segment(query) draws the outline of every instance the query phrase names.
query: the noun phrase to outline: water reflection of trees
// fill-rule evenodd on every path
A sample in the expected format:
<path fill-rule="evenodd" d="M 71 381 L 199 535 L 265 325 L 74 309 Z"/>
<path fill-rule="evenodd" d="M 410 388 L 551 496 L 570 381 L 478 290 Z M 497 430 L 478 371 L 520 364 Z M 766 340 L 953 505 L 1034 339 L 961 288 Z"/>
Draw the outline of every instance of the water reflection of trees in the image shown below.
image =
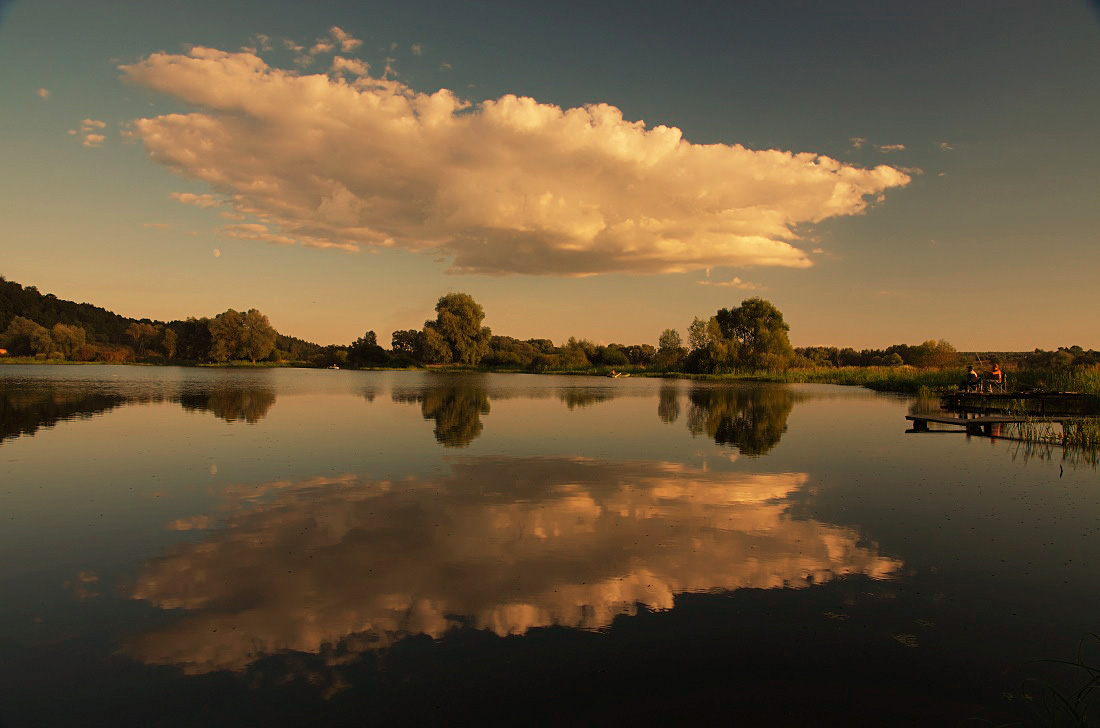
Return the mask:
<path fill-rule="evenodd" d="M 60 422 L 88 418 L 129 404 L 147 404 L 166 401 L 177 402 L 187 411 L 206 411 L 229 422 L 243 421 L 254 424 L 266 416 L 277 398 L 274 390 L 259 388 L 214 390 L 209 392 L 183 394 L 178 397 L 163 393 L 132 396 L 108 392 L 88 392 L 38 387 L 17 389 L 0 385 L 0 441 L 22 435 L 34 435 L 41 427 L 49 428 Z"/>
<path fill-rule="evenodd" d="M 13 388 L 0 384 L 0 441 L 22 435 L 33 435 L 41 427 L 51 427 L 58 422 L 91 417 L 123 405 L 129 400 L 117 394 L 89 393 L 50 389 Z"/>
<path fill-rule="evenodd" d="M 229 423 L 241 420 L 253 425 L 265 417 L 277 399 L 274 389 L 254 387 L 244 388 L 218 389 L 207 392 L 182 394 L 178 401 L 186 411 L 208 411 Z"/>
<path fill-rule="evenodd" d="M 491 412 L 487 389 L 476 384 L 462 383 L 431 387 L 421 390 L 406 392 L 395 391 L 390 397 L 396 402 L 420 404 L 424 419 L 435 421 L 434 434 L 437 441 L 447 447 L 466 447 L 481 434 L 483 427 L 480 416 Z"/>
<path fill-rule="evenodd" d="M 732 445 L 745 455 L 763 455 L 775 447 L 785 432 L 787 419 L 795 403 L 795 395 L 786 387 L 697 387 L 689 393 L 690 406 L 687 417 L 687 426 L 693 435 L 705 435 L 714 439 L 716 443 Z"/>
<path fill-rule="evenodd" d="M 679 390 L 674 386 L 662 385 L 659 392 L 658 411 L 658 417 L 664 422 L 669 424 L 673 423 L 679 418 L 681 411 L 681 407 L 679 397 Z"/>
<path fill-rule="evenodd" d="M 560 400 L 571 410 L 578 408 L 582 408 L 613 399 L 615 397 L 615 393 L 606 389 L 600 388 L 571 388 L 562 389 L 559 394 Z"/>

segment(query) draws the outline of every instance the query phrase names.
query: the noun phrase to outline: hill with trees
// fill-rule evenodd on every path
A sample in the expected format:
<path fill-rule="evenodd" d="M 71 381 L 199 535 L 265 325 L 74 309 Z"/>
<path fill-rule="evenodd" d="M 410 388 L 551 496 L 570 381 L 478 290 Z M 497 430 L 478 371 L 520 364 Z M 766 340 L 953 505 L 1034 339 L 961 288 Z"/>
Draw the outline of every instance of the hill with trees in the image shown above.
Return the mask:
<path fill-rule="evenodd" d="M 231 309 L 212 318 L 189 318 L 183 321 L 160 322 L 149 319 L 130 319 L 94 305 L 63 300 L 51 294 L 41 294 L 35 286 L 23 286 L 0 276 L 0 345 L 12 356 L 51 360 L 121 362 L 131 361 L 160 362 L 298 361 L 310 362 L 322 353 L 323 347 L 303 340 L 281 335 L 273 328 L 265 315 L 255 308 L 241 313 Z"/>

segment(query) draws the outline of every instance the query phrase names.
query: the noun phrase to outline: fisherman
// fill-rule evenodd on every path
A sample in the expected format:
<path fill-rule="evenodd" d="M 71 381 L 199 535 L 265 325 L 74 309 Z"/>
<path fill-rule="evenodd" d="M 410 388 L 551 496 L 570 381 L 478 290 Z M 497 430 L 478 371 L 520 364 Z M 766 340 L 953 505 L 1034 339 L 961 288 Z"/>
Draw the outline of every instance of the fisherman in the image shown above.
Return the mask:
<path fill-rule="evenodd" d="M 993 369 L 986 374 L 986 378 L 988 382 L 988 388 L 991 393 L 996 389 L 1003 389 L 1004 376 L 1002 371 L 997 363 L 993 363 Z"/>
<path fill-rule="evenodd" d="M 980 377 L 979 375 L 972 365 L 967 367 L 967 372 L 965 378 L 962 383 L 962 386 L 968 391 L 970 391 L 980 387 Z"/>

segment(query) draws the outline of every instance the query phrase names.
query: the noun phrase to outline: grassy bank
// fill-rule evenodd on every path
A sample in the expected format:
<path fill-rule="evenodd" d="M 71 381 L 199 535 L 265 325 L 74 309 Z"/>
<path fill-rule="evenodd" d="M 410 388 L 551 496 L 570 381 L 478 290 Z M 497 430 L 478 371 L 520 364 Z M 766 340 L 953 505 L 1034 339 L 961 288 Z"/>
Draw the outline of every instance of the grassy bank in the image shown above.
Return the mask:
<path fill-rule="evenodd" d="M 832 367 L 794 368 L 783 371 L 744 371 L 719 374 L 696 374 L 634 366 L 613 368 L 622 374 L 637 377 L 673 378 L 700 381 L 758 381 L 782 383 L 807 383 L 861 386 L 878 391 L 933 394 L 953 390 L 966 374 L 964 368 L 920 369 L 908 366 Z M 1031 391 L 1078 392 L 1100 396 L 1100 368 L 1079 367 L 1065 370 L 1020 370 L 1007 373 L 1010 391 Z M 426 368 L 431 371 L 467 372 L 530 373 L 565 375 L 608 376 L 613 369 L 607 366 L 579 369 L 531 371 L 527 369 L 452 365 L 433 365 Z M 129 362 L 133 364 L 245 368 L 296 367 L 311 367 L 307 362 L 247 362 L 203 363 L 180 360 Z M 73 362 L 62 360 L 46 360 L 29 357 L 3 357 L 0 363 L 47 364 L 81 364 L 94 362 Z M 391 367 L 368 367 L 372 369 L 395 370 Z"/>
<path fill-rule="evenodd" d="M 631 375 L 641 376 L 679 378 L 702 381 L 760 381 L 782 383 L 806 383 L 862 386 L 879 391 L 918 393 L 953 389 L 965 374 L 963 369 L 930 370 L 907 367 L 830 367 L 792 369 L 781 371 L 749 371 L 720 374 L 690 374 L 675 372 L 642 371 Z"/>

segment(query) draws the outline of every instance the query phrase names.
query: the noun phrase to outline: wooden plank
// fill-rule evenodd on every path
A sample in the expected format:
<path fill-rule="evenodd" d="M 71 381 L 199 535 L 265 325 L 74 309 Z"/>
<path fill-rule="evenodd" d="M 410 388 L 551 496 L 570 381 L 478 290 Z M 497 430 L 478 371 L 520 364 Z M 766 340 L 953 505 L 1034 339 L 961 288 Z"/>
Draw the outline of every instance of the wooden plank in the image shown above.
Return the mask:
<path fill-rule="evenodd" d="M 937 415 L 906 415 L 906 419 L 915 422 L 933 423 L 968 427 L 988 425 L 1033 422 L 1060 422 L 1073 417 L 1033 417 L 998 415 L 990 415 L 971 418 L 966 418 Z"/>

